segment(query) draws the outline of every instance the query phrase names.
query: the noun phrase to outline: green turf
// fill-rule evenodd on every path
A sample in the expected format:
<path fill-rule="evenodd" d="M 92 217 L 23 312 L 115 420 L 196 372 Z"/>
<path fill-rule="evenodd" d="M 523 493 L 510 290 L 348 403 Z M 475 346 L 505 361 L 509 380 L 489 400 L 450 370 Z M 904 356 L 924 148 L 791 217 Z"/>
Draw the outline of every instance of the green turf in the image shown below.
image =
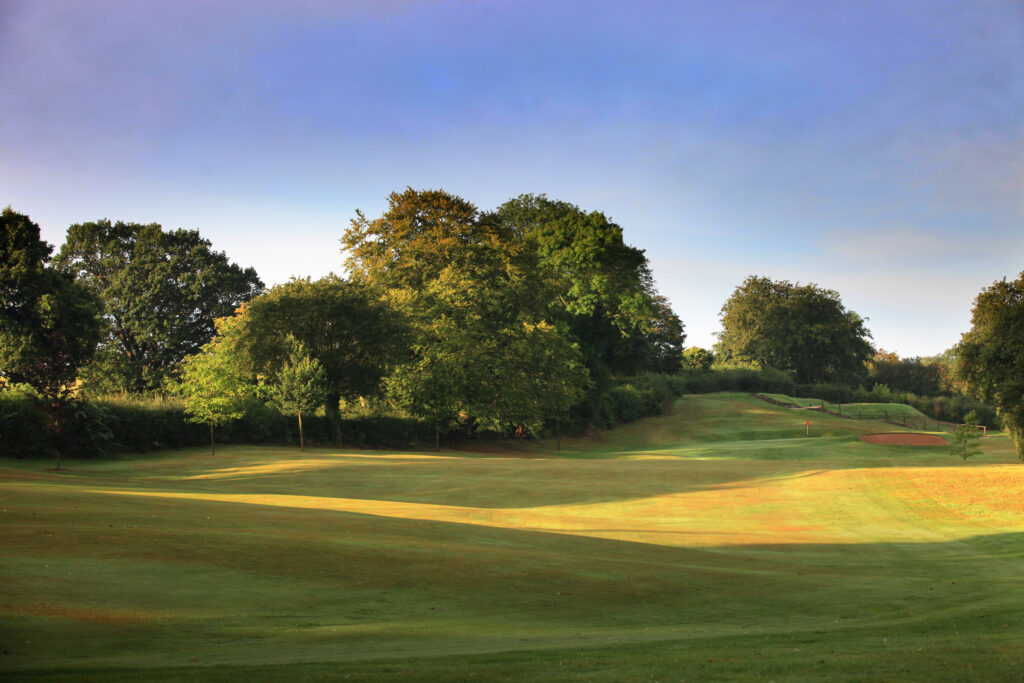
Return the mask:
<path fill-rule="evenodd" d="M 1000 487 L 1024 484 L 1006 438 L 985 438 L 982 454 L 964 465 L 943 447 L 912 448 L 863 444 L 857 437 L 878 425 L 811 413 L 811 437 L 805 436 L 806 411 L 790 411 L 737 393 L 686 397 L 667 415 L 561 444 L 518 442 L 475 452 L 412 453 L 225 447 L 214 458 L 201 450 L 68 464 L 67 473 L 52 473 L 40 462 L 0 460 L 0 678 L 19 680 L 328 680 L 340 679 L 711 680 L 1018 680 L 1024 667 L 1023 516 Z"/>
<path fill-rule="evenodd" d="M 843 416 L 861 419 L 870 419 L 899 421 L 906 417 L 910 425 L 920 425 L 923 419 L 934 426 L 934 420 L 912 406 L 900 403 L 855 403 L 837 404 L 815 398 L 798 398 L 780 394 L 763 394 L 765 397 L 797 409 L 802 408 L 815 408 L 823 405 L 829 411 L 833 413 L 841 412 Z"/>

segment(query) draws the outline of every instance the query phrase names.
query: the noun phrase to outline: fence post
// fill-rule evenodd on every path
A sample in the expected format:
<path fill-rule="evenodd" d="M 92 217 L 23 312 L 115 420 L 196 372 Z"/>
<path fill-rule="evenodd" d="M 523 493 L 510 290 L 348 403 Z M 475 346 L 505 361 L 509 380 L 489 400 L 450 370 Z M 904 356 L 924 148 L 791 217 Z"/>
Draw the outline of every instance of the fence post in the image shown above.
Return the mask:
<path fill-rule="evenodd" d="M 884 410 L 885 420 L 887 422 L 889 422 L 888 410 Z"/>

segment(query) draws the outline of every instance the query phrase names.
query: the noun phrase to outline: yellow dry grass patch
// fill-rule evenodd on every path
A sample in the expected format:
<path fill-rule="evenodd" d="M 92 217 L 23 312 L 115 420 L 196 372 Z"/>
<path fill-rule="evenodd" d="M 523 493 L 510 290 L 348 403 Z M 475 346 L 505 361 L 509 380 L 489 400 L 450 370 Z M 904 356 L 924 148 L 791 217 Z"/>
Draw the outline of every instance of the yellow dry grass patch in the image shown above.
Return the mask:
<path fill-rule="evenodd" d="M 671 546 L 714 547 L 760 544 L 862 543 L 879 542 L 941 542 L 986 532 L 996 527 L 1004 531 L 1024 530 L 1024 507 L 1018 493 L 1024 483 L 1024 468 L 1017 466 L 996 466 L 984 468 L 880 468 L 809 471 L 790 476 L 750 480 L 693 491 L 597 503 L 540 506 L 529 508 L 489 508 L 394 501 L 276 494 L 237 494 L 95 490 L 99 493 L 213 501 L 363 514 L 383 517 L 478 525 L 482 526 L 604 538 Z"/>
<path fill-rule="evenodd" d="M 378 455 L 340 454 L 324 457 L 280 460 L 259 464 L 221 468 L 198 474 L 182 477 L 182 479 L 195 480 L 237 478 L 260 475 L 270 475 L 301 472 L 339 466 L 348 466 L 362 464 L 379 464 L 385 460 L 389 465 L 416 462 L 428 460 L 453 459 L 448 456 L 416 455 Z"/>

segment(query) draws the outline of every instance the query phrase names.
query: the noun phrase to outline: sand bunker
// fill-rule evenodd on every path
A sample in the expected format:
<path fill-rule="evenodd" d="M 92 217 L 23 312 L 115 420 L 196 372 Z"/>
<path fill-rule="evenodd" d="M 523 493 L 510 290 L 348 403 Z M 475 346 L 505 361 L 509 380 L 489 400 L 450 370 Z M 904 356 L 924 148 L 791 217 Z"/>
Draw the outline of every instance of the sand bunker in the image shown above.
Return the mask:
<path fill-rule="evenodd" d="M 862 441 L 868 443 L 893 445 L 916 446 L 948 445 L 947 441 L 938 435 L 932 434 L 902 433 L 872 433 L 859 436 Z"/>

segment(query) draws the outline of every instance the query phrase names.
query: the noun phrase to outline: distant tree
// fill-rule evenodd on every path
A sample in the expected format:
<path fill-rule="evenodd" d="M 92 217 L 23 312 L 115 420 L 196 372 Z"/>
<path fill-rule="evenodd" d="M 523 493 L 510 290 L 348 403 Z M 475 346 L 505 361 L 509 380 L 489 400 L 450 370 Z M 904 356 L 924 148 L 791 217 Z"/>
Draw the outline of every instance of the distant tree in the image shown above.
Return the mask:
<path fill-rule="evenodd" d="M 696 370 L 709 370 L 714 362 L 714 354 L 709 350 L 699 347 L 694 346 L 686 349 L 683 353 L 683 359 L 682 363 L 684 368 Z"/>
<path fill-rule="evenodd" d="M 292 349 L 288 340 L 290 336 L 300 343 L 308 356 L 322 367 L 326 383 L 322 404 L 331 423 L 336 443 L 341 442 L 339 405 L 342 399 L 374 395 L 380 391 L 382 377 L 388 372 L 406 343 L 406 326 L 400 315 L 371 289 L 359 283 L 330 275 L 318 280 L 302 278 L 277 286 L 246 304 L 237 316 L 237 320 L 224 328 L 222 335 L 253 376 L 275 377 L 289 361 Z"/>
<path fill-rule="evenodd" d="M 971 330 L 963 335 L 959 348 L 959 374 L 972 392 L 994 405 L 1004 427 L 1015 442 L 1018 455 L 1024 461 L 1024 272 L 1014 281 L 1001 280 L 982 290 L 974 301 Z"/>
<path fill-rule="evenodd" d="M 964 424 L 957 426 L 953 436 L 953 442 L 951 446 L 951 454 L 960 456 L 965 462 L 968 458 L 981 453 L 976 447 L 980 437 L 979 433 L 978 416 L 973 410 L 964 417 Z"/>
<path fill-rule="evenodd" d="M 269 402 L 285 414 L 297 416 L 300 441 L 300 450 L 304 451 L 304 440 L 302 418 L 303 414 L 310 414 L 325 404 L 327 393 L 327 376 L 321 363 L 307 354 L 302 344 L 293 337 L 288 336 L 288 344 L 291 348 L 288 358 L 271 379 L 265 383 L 263 389 Z"/>
<path fill-rule="evenodd" d="M 203 346 L 199 353 L 187 357 L 181 365 L 180 376 L 175 380 L 170 380 L 165 384 L 169 391 L 183 399 L 188 421 L 209 425 L 211 455 L 215 455 L 214 428 L 244 416 L 244 400 L 253 397 L 255 388 L 229 348 L 216 340 Z"/>
<path fill-rule="evenodd" d="M 7 207 L 0 215 L 0 376 L 5 383 L 30 385 L 40 396 L 57 437 L 68 414 L 68 403 L 75 392 L 75 383 L 80 367 L 92 357 L 99 338 L 99 304 L 89 291 L 75 282 L 72 278 L 48 266 L 52 247 L 40 239 L 40 228 L 27 217 Z"/>
<path fill-rule="evenodd" d="M 884 384 L 894 390 L 913 393 L 922 396 L 935 396 L 944 392 L 942 384 L 942 369 L 940 363 L 933 359 L 928 362 L 920 358 L 900 358 L 897 354 L 880 350 L 868 361 L 868 374 L 870 383 Z"/>
<path fill-rule="evenodd" d="M 230 315 L 238 306 L 261 292 L 264 286 L 253 269 L 231 264 L 224 253 L 213 251 L 210 242 L 193 230 L 163 231 L 159 225 L 100 221 L 72 225 L 54 263 L 93 291 L 103 303 L 103 335 L 96 358 L 84 374 L 87 383 L 101 390 L 144 392 L 158 390 L 166 378 L 172 376 L 184 358 L 195 353 L 215 335 L 215 319 Z"/>
<path fill-rule="evenodd" d="M 844 307 L 837 292 L 821 288 L 816 285 L 795 285 L 787 281 L 773 281 L 765 277 L 749 276 L 733 293 L 723 306 L 720 315 L 723 327 L 716 350 L 716 357 L 742 362 L 754 362 L 761 366 L 795 372 L 799 382 L 853 381 L 862 377 L 866 371 L 865 362 L 872 357 L 874 351 L 869 341 L 871 335 L 860 316 Z"/>

